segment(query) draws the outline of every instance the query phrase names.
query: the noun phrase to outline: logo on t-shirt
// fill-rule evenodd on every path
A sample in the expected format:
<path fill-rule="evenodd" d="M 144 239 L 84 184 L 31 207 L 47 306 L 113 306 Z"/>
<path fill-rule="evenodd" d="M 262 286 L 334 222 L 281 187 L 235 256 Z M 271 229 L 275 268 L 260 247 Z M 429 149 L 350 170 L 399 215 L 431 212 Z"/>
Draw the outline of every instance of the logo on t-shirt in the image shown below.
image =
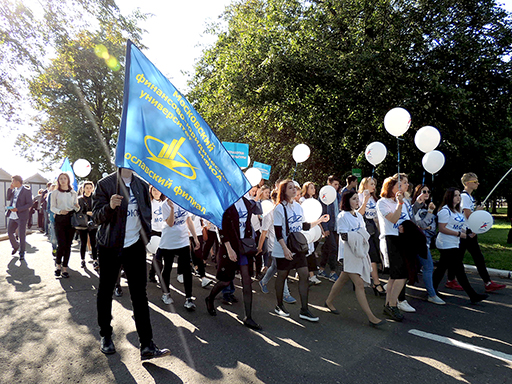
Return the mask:
<path fill-rule="evenodd" d="M 184 210 L 180 208 L 179 208 L 175 211 L 175 215 L 174 224 L 177 225 L 181 225 L 185 224 L 187 211 Z"/>

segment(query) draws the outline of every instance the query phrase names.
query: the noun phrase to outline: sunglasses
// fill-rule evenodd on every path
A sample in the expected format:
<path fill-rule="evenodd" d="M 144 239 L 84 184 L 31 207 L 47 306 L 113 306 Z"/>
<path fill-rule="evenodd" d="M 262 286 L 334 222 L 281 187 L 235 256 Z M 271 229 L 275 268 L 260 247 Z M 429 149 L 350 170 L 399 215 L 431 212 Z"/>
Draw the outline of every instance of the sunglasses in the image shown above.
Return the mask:
<path fill-rule="evenodd" d="M 430 191 L 428 190 L 424 190 L 423 189 L 422 194 L 430 194 Z"/>

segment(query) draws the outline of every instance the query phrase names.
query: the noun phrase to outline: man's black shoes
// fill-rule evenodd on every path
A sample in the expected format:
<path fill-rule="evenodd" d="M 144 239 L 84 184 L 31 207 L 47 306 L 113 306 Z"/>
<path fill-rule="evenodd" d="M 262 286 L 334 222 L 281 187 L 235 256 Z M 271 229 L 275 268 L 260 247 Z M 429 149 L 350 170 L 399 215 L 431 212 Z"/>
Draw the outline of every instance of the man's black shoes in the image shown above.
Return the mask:
<path fill-rule="evenodd" d="M 160 349 L 152 342 L 147 346 L 143 348 L 141 346 L 141 360 L 145 360 L 162 357 L 165 356 L 170 355 L 170 350 L 165 348 L 161 349 Z"/>
<path fill-rule="evenodd" d="M 112 337 L 102 337 L 101 339 L 101 343 L 100 348 L 101 352 L 108 355 L 110 354 L 114 354 L 116 352 L 114 344 L 111 338 Z"/>

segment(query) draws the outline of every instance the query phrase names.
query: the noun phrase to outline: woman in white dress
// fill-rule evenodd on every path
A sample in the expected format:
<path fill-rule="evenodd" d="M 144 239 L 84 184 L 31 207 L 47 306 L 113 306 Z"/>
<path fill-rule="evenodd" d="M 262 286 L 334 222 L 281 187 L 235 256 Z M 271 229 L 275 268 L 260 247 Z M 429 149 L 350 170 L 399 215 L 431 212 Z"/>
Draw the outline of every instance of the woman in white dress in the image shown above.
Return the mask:
<path fill-rule="evenodd" d="M 357 211 L 359 207 L 359 196 L 355 192 L 351 191 L 345 193 L 342 198 L 341 210 L 337 218 L 337 226 L 340 236 L 339 245 L 338 258 L 344 260 L 343 265 L 343 272 L 333 286 L 328 297 L 325 302 L 325 305 L 332 314 L 339 314 L 339 312 L 333 305 L 333 300 L 339 293 L 348 280 L 352 281 L 355 287 L 356 298 L 363 311 L 367 315 L 370 326 L 375 327 L 385 324 L 386 320 L 381 320 L 374 315 L 370 308 L 365 295 L 364 287 L 371 284 L 371 261 L 368 253 L 369 249 L 368 240 L 370 236 L 366 229 L 365 223 L 362 215 Z"/>

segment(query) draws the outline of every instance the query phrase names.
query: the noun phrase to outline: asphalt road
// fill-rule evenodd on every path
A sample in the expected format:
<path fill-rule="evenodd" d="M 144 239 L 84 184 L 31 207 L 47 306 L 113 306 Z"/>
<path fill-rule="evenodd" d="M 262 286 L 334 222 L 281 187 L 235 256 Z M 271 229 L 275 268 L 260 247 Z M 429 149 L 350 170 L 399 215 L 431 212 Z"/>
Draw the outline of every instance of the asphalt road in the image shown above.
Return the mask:
<path fill-rule="evenodd" d="M 80 268 L 80 257 L 75 244 L 71 257 L 69 279 L 55 278 L 53 272 L 54 268 L 50 245 L 43 234 L 35 233 L 28 237 L 29 245 L 24 263 L 12 256 L 9 241 L 0 241 L 1 261 L 5 267 L 0 273 L 0 383 L 294 383 L 396 383 L 400 382 L 429 383 L 512 383 L 512 281 L 496 280 L 508 284 L 506 289 L 493 294 L 483 303 L 471 305 L 464 293 L 445 290 L 447 306 L 437 306 L 426 301 L 426 293 L 422 285 L 408 289 L 408 300 L 418 311 L 414 314 L 407 314 L 403 323 L 388 322 L 382 329 L 370 328 L 356 301 L 351 286 L 346 286 L 335 302 L 342 315 L 337 316 L 326 312 L 322 307 L 332 284 L 325 280 L 310 290 L 310 309 L 321 318 L 319 323 L 311 323 L 298 319 L 299 305 L 287 305 L 292 317 L 285 319 L 274 315 L 275 298 L 273 294 L 263 294 L 254 282 L 254 317 L 264 328 L 262 332 L 255 332 L 242 326 L 243 302 L 230 306 L 216 300 L 218 316 L 212 317 L 206 313 L 204 299 L 209 290 L 201 288 L 199 280 L 194 278 L 193 291 L 198 309 L 194 313 L 184 310 L 183 286 L 176 281 L 175 269 L 172 274 L 174 305 L 166 306 L 160 299 L 161 293 L 156 284 L 149 283 L 148 290 L 155 343 L 171 349 L 172 356 L 141 363 L 128 289 L 123 279 L 124 297 L 114 299 L 113 310 L 116 354 L 107 357 L 100 352 L 95 306 L 98 278 L 89 261 L 85 270 Z M 377 297 L 368 287 L 367 296 L 371 307 L 377 316 L 382 318 L 383 298 Z M 477 275 L 470 275 L 470 281 L 479 292 L 483 292 L 483 283 Z M 298 298 L 297 283 L 289 284 L 293 295 Z M 214 266 L 208 266 L 207 273 L 214 275 Z M 241 300 L 241 292 L 237 289 L 236 296 Z"/>

